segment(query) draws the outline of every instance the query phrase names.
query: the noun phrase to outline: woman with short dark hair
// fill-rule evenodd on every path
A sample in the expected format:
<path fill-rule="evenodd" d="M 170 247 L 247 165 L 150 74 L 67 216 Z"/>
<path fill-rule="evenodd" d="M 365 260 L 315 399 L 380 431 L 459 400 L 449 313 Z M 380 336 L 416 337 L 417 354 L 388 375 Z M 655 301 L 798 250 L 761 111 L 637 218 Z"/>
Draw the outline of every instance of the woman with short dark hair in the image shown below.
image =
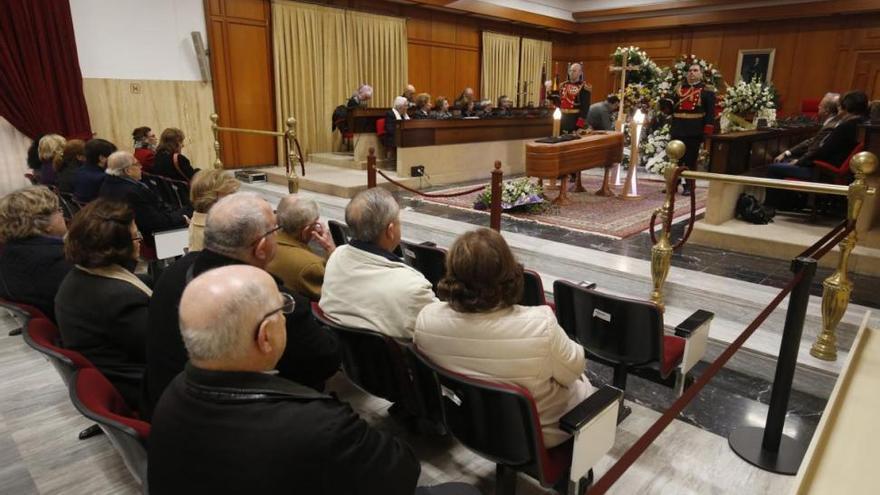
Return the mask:
<path fill-rule="evenodd" d="M 155 151 L 158 141 L 156 136 L 150 127 L 143 126 L 134 129 L 132 135 L 134 150 L 133 154 L 142 165 L 145 172 L 152 173 L 152 169 L 155 161 Z"/>
<path fill-rule="evenodd" d="M 96 366 L 116 387 L 131 407 L 138 409 L 141 384 L 145 368 L 149 302 L 152 292 L 146 283 L 134 274 L 142 238 L 135 225 L 133 212 L 126 204 L 101 198 L 88 204 L 73 217 L 65 244 L 65 253 L 68 260 L 76 265 L 62 282 L 55 300 L 55 309 L 64 347 L 80 352 Z"/>
<path fill-rule="evenodd" d="M 559 418 L 592 393 L 593 389 L 584 374 L 586 361 L 583 348 L 569 338 L 558 324 L 550 306 L 518 306 L 523 291 L 523 270 L 501 235 L 493 230 L 483 228 L 462 234 L 453 244 L 447 255 L 445 276 L 438 285 L 438 295 L 442 301 L 426 305 L 416 319 L 414 344 L 437 364 L 451 371 L 484 379 L 513 384 L 526 388 L 534 398 L 542 426 L 545 445 L 552 448 L 570 437 L 558 427 Z"/>
<path fill-rule="evenodd" d="M 434 109 L 431 113 L 431 118 L 438 119 L 449 119 L 453 116 L 450 110 L 450 103 L 446 97 L 441 96 L 437 98 L 435 102 Z"/>
<path fill-rule="evenodd" d="M 159 140 L 159 144 L 156 149 L 155 160 L 153 166 L 153 174 L 160 175 L 171 179 L 190 182 L 195 172 L 188 158 L 182 154 L 185 136 L 181 130 L 176 128 L 167 128 L 162 133 Z"/>
<path fill-rule="evenodd" d="M 30 186 L 10 193 L 0 199 L 0 243 L 3 247 L 0 256 L 0 297 L 15 302 L 27 304 L 37 308 L 55 322 L 54 301 L 58 288 L 72 267 L 64 258 L 62 238 L 67 231 L 57 196 L 44 186 Z"/>

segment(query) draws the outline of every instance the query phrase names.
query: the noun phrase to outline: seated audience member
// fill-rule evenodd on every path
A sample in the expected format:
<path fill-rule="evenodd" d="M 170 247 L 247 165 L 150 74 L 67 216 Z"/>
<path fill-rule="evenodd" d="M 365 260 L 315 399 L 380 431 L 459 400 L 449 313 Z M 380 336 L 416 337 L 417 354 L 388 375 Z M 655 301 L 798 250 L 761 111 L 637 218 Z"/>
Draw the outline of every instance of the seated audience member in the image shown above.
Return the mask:
<path fill-rule="evenodd" d="M 184 289 L 192 279 L 209 270 L 229 265 L 247 264 L 264 270 L 276 254 L 278 226 L 271 206 L 256 194 L 239 192 L 222 198 L 209 210 L 205 230 L 205 246 L 203 251 L 189 253 L 164 271 L 155 288 L 155 293 L 150 304 L 150 331 L 147 344 L 147 356 L 148 360 L 146 404 L 143 413 L 148 417 L 163 391 L 175 376 L 183 371 L 187 356 L 180 334 L 177 308 Z M 317 390 L 323 389 L 324 382 L 337 371 L 340 365 L 339 344 L 335 335 L 318 326 L 311 318 L 310 300 L 286 289 L 278 282 L 280 291 L 290 294 L 296 302 L 296 310 L 287 318 L 288 346 L 278 365 L 279 375 Z"/>
<path fill-rule="evenodd" d="M 58 162 L 55 170 L 57 187 L 60 192 L 72 194 L 75 188 L 75 178 L 78 170 L 85 161 L 85 142 L 78 139 L 71 139 L 64 146 L 62 159 Z"/>
<path fill-rule="evenodd" d="M 208 170 L 201 170 L 196 173 L 191 184 L 190 197 L 194 209 L 189 224 L 189 251 L 202 251 L 204 244 L 204 229 L 208 211 L 221 198 L 237 192 L 241 183 L 231 175 L 222 170 L 210 169 Z"/>
<path fill-rule="evenodd" d="M 834 128 L 838 120 L 840 95 L 836 93 L 827 93 L 822 99 L 819 104 L 817 116 L 822 126 L 813 137 L 807 139 L 799 143 L 791 149 L 784 151 L 775 158 L 774 162 L 779 163 L 785 161 L 796 160 L 801 158 L 808 153 L 814 153 L 828 136 Z"/>
<path fill-rule="evenodd" d="M 415 110 L 412 117 L 414 119 L 427 119 L 431 118 L 431 112 L 432 104 L 430 95 L 426 93 L 420 93 L 415 99 Z"/>
<path fill-rule="evenodd" d="M 880 100 L 872 100 L 869 105 L 869 120 L 873 123 L 880 123 Z"/>
<path fill-rule="evenodd" d="M 188 158 L 182 154 L 182 150 L 185 136 L 181 130 L 176 128 L 167 128 L 162 133 L 156 150 L 152 174 L 163 176 L 172 179 L 186 182 L 190 182 L 195 172 Z"/>
<path fill-rule="evenodd" d="M 406 99 L 408 104 L 408 108 L 414 107 L 415 103 L 414 98 L 416 94 L 416 89 L 413 84 L 408 84 L 403 92 L 401 96 Z"/>
<path fill-rule="evenodd" d="M 410 118 L 407 112 L 408 106 L 408 101 L 403 96 L 397 96 L 394 101 L 392 108 L 385 114 L 385 125 L 386 133 L 382 136 L 383 144 L 386 150 L 391 154 L 396 150 L 396 132 L 398 120 L 409 120 Z"/>
<path fill-rule="evenodd" d="M 66 143 L 65 138 L 57 134 L 49 134 L 42 137 L 39 142 L 38 150 L 41 163 L 39 171 L 39 180 L 41 184 L 50 186 L 56 185 L 56 166 L 62 161 L 64 147 Z"/>
<path fill-rule="evenodd" d="M 47 316 L 55 322 L 54 301 L 58 288 L 72 266 L 65 260 L 64 253 L 63 237 L 67 230 L 57 196 L 44 186 L 30 186 L 10 193 L 0 198 L 0 243 L 3 247 L 0 253 L 0 297 L 10 301 L 33 305 Z"/>
<path fill-rule="evenodd" d="M 155 152 L 158 140 L 155 134 L 150 127 L 143 126 L 135 129 L 132 133 L 134 148 L 134 155 L 141 164 L 145 172 L 152 173 L 155 157 Z"/>
<path fill-rule="evenodd" d="M 619 109 L 620 105 L 620 98 L 614 94 L 609 94 L 604 101 L 598 102 L 590 105 L 587 115 L 587 125 L 593 130 L 602 130 L 607 131 L 614 130 L 614 122 L 616 113 Z"/>
<path fill-rule="evenodd" d="M 267 270 L 283 280 L 285 286 L 293 291 L 316 301 L 320 299 L 327 256 L 330 256 L 336 247 L 328 229 L 320 223 L 318 205 L 314 200 L 299 198 L 295 195 L 288 195 L 280 201 L 276 211 L 277 220 L 281 229 L 278 235 L 278 248 L 276 256 L 269 264 Z M 320 256 L 312 251 L 307 243 L 314 239 L 325 252 L 326 256 Z"/>
<path fill-rule="evenodd" d="M 42 165 L 39 155 L 39 141 L 46 135 L 40 134 L 32 141 L 28 148 L 26 162 L 28 168 L 35 176 L 39 176 L 39 171 Z"/>
<path fill-rule="evenodd" d="M 149 492 L 158 495 L 172 493 L 306 493 L 311 495 L 366 494 L 413 495 L 421 466 L 409 446 L 389 434 L 371 427 L 346 404 L 306 386 L 271 374 L 286 349 L 297 344 L 288 340 L 286 317 L 296 308 L 293 299 L 280 291 L 270 275 L 256 267 L 237 265 L 214 269 L 196 277 L 185 289 L 180 300 L 180 333 L 190 359 L 184 370 L 169 384 L 152 417 L 148 466 Z"/>
<path fill-rule="evenodd" d="M 86 203 L 96 199 L 107 175 L 105 170 L 109 156 L 117 150 L 116 146 L 107 140 L 95 138 L 85 143 L 85 152 L 86 162 L 77 169 L 74 179 L 74 198 L 81 203 Z"/>
<path fill-rule="evenodd" d="M 850 91 L 843 96 L 840 101 L 840 111 L 837 119 L 827 136 L 812 152 L 806 152 L 799 158 L 785 162 L 771 164 L 768 170 L 769 176 L 777 178 L 813 179 L 813 161 L 820 160 L 838 166 L 844 162 L 858 143 L 858 125 L 864 122 L 867 118 L 868 104 L 867 95 L 861 91 Z"/>
<path fill-rule="evenodd" d="M 185 208 L 178 210 L 173 210 L 157 195 L 141 182 L 142 174 L 142 166 L 135 158 L 132 153 L 125 151 L 115 151 L 109 158 L 107 162 L 107 177 L 101 187 L 100 193 L 101 197 L 125 203 L 133 210 L 138 229 L 144 234 L 152 246 L 152 233 L 186 226 L 186 217 L 191 215 L 191 208 Z"/>
<path fill-rule="evenodd" d="M 501 117 L 508 117 L 513 116 L 513 102 L 507 95 L 503 95 L 498 98 L 497 106 L 493 112 L 494 116 Z"/>
<path fill-rule="evenodd" d="M 434 105 L 435 110 L 431 112 L 431 118 L 436 119 L 449 119 L 453 116 L 450 111 L 450 107 L 448 99 L 442 96 L 437 98 Z"/>
<path fill-rule="evenodd" d="M 130 407 L 138 409 L 145 363 L 148 310 L 152 290 L 132 272 L 137 263 L 142 238 L 136 227 L 132 210 L 123 203 L 100 199 L 88 204 L 74 216 L 66 239 L 65 252 L 68 261 L 75 265 L 61 284 L 55 299 L 55 311 L 64 347 L 81 353 L 95 365 L 117 388 Z"/>
<path fill-rule="evenodd" d="M 399 244 L 401 237 L 399 206 L 391 194 L 383 188 L 371 188 L 355 196 L 346 207 L 345 220 L 351 230 L 352 237 L 349 244 L 337 247 L 329 258 L 325 271 L 320 306 L 328 318 L 344 326 L 373 330 L 398 339 L 411 339 L 416 316 L 424 306 L 436 300 L 430 283 L 420 272 L 409 266 L 392 253 Z"/>
<path fill-rule="evenodd" d="M 357 91 L 347 102 L 346 107 L 350 109 L 362 107 L 366 107 L 367 103 L 373 97 L 373 89 L 369 84 L 364 84 L 359 87 Z"/>
<path fill-rule="evenodd" d="M 542 425 L 545 445 L 552 448 L 570 437 L 558 427 L 558 419 L 593 392 L 593 388 L 584 374 L 586 361 L 583 347 L 570 339 L 558 324 L 552 309 L 548 306 L 525 307 L 515 303 L 520 300 L 523 288 L 522 266 L 517 262 L 502 236 L 491 229 L 483 228 L 462 234 L 448 251 L 445 276 L 438 285 L 438 293 L 444 302 L 436 302 L 425 307 L 417 317 L 414 343 L 438 365 L 455 372 L 484 379 L 514 384 L 526 388 L 534 397 Z"/>

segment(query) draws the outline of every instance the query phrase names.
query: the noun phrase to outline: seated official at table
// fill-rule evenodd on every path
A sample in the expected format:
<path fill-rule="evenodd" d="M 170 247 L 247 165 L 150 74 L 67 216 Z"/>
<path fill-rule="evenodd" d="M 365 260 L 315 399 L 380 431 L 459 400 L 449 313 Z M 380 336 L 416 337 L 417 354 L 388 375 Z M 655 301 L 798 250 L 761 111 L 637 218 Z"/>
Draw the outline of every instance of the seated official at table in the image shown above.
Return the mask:
<path fill-rule="evenodd" d="M 494 110 L 493 115 L 497 117 L 509 117 L 513 115 L 513 102 L 509 97 L 505 95 L 501 95 L 498 99 L 497 107 Z"/>
<path fill-rule="evenodd" d="M 360 107 L 365 107 L 373 95 L 373 89 L 369 84 L 364 84 L 359 87 L 357 91 L 348 101 L 346 105 L 347 109 L 352 109 Z"/>
<path fill-rule="evenodd" d="M 415 324 L 414 344 L 435 363 L 451 371 L 478 378 L 513 384 L 526 388 L 534 396 L 547 448 L 558 445 L 571 437 L 559 428 L 559 419 L 594 391 L 584 372 L 586 363 L 584 348 L 569 338 L 558 323 L 552 309 L 545 305 L 531 307 L 518 305 L 523 289 L 523 270 L 501 235 L 493 230 L 483 228 L 462 234 L 453 244 L 447 255 L 445 276 L 438 285 L 438 294 L 443 302 L 430 303 L 420 312 Z"/>
<path fill-rule="evenodd" d="M 428 119 L 432 118 L 431 113 L 432 104 L 430 94 L 422 93 L 415 97 L 415 106 L 412 115 L 412 119 Z"/>
<path fill-rule="evenodd" d="M 214 269 L 194 278 L 182 294 L 179 309 L 181 334 L 190 361 L 164 392 L 152 417 L 148 466 L 149 492 L 158 495 L 176 493 L 300 493 L 314 495 L 363 494 L 413 495 L 421 466 L 410 448 L 400 440 L 367 424 L 347 405 L 332 397 L 271 373 L 287 347 L 286 316 L 294 310 L 294 299 L 281 292 L 269 274 L 253 266 L 233 265 Z"/>
<path fill-rule="evenodd" d="M 434 105 L 434 109 L 431 113 L 431 118 L 443 120 L 444 119 L 449 119 L 453 117 L 453 115 L 450 110 L 450 105 L 448 99 L 442 96 L 436 99 Z"/>
<path fill-rule="evenodd" d="M 405 89 L 401 95 L 403 97 L 407 100 L 408 108 L 411 108 L 415 106 L 415 100 L 414 100 L 416 93 L 416 89 L 413 84 L 408 84 Z"/>
<path fill-rule="evenodd" d="M 405 97 L 399 96 L 394 99 L 392 108 L 385 114 L 385 128 L 386 132 L 382 137 L 382 142 L 386 150 L 389 154 L 393 154 L 396 149 L 396 137 L 397 121 L 402 120 L 409 120 L 410 118 L 407 112 L 409 103 Z"/>
<path fill-rule="evenodd" d="M 771 164 L 768 170 L 769 177 L 785 178 L 812 179 L 814 175 L 813 162 L 819 160 L 827 162 L 835 166 L 839 166 L 846 160 L 858 143 L 858 125 L 867 120 L 868 104 L 867 94 L 857 90 L 846 93 L 840 100 L 840 110 L 837 121 L 826 137 L 812 152 L 805 152 L 800 158 L 782 163 Z"/>
<path fill-rule="evenodd" d="M 819 148 L 835 127 L 838 121 L 839 113 L 839 101 L 840 95 L 836 93 L 827 93 L 822 99 L 819 104 L 817 117 L 822 126 L 816 134 L 812 137 L 803 141 L 792 148 L 783 152 L 776 157 L 774 161 L 776 163 L 800 159 L 806 154 L 814 154 Z"/>
<path fill-rule="evenodd" d="M 455 101 L 454 104 L 454 108 L 460 111 L 464 111 L 469 103 L 475 101 L 475 94 L 473 89 L 469 87 L 466 87 Z"/>
<path fill-rule="evenodd" d="M 590 106 L 587 115 L 587 125 L 594 130 L 605 130 L 607 131 L 614 130 L 614 119 L 620 105 L 620 100 L 618 96 L 614 94 L 609 94 L 604 101 L 595 103 Z"/>

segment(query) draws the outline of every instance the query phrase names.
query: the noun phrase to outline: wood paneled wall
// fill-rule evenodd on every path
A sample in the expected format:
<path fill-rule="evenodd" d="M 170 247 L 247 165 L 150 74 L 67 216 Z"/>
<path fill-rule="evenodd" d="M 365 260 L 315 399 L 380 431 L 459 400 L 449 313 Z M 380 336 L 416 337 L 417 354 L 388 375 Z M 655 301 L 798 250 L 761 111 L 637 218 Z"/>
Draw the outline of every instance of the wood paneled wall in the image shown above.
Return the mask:
<path fill-rule="evenodd" d="M 425 91 L 431 93 L 433 97 L 445 96 L 453 101 L 465 87 L 472 87 L 478 97 L 480 89 L 481 31 L 475 26 L 467 23 L 445 22 L 429 18 L 415 18 L 407 19 L 408 47 L 408 70 L 410 81 L 420 92 Z"/>
<path fill-rule="evenodd" d="M 660 65 L 667 65 L 682 53 L 692 53 L 718 65 L 727 82 L 733 83 L 739 49 L 776 48 L 772 79 L 783 100 L 783 113 L 799 113 L 802 98 L 819 98 L 827 91 L 845 92 L 851 89 L 862 89 L 875 98 L 880 98 L 880 15 L 865 15 L 828 18 L 764 22 L 695 28 L 672 28 L 659 31 L 626 32 L 587 36 L 574 43 L 566 43 L 564 38 L 554 40 L 553 57 L 560 65 L 560 77 L 564 79 L 565 65 L 570 61 L 584 61 L 588 81 L 593 85 L 593 99 L 597 100 L 613 90 L 613 77 L 608 70 L 610 55 L 617 46 L 635 45 L 643 49 Z"/>
<path fill-rule="evenodd" d="M 274 87 L 274 73 L 270 16 L 271 6 L 269 0 L 205 0 L 205 7 L 214 90 L 214 98 L 221 126 L 252 129 L 276 130 Z M 270 137 L 238 133 L 220 132 L 221 158 L 226 168 L 273 165 L 277 162 L 276 139 Z"/>
<path fill-rule="evenodd" d="M 185 146 L 183 152 L 192 162 L 194 167 L 210 168 L 214 158 L 212 133 L 208 116 L 213 112 L 213 92 L 210 84 L 198 81 L 175 81 L 84 78 L 83 91 L 89 111 L 92 130 L 98 137 L 110 140 L 120 149 L 132 151 L 133 145 L 131 133 L 134 128 L 145 125 L 151 127 L 158 136 L 165 127 L 179 127 L 185 134 Z"/>

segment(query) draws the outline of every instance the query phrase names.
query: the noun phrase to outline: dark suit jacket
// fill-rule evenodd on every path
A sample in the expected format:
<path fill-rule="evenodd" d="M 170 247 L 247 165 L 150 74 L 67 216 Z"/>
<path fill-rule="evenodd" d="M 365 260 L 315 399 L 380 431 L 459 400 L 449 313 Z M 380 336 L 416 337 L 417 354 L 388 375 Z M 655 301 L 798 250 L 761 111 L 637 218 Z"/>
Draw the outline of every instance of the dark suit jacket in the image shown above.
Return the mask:
<path fill-rule="evenodd" d="M 175 376 L 183 370 L 188 358 L 179 330 L 178 307 L 183 291 L 191 279 L 208 270 L 224 266 L 243 263 L 237 260 L 220 255 L 209 250 L 190 252 L 167 269 L 157 283 L 150 305 L 149 332 L 147 342 L 147 380 L 146 401 L 143 413 L 148 417 L 164 390 Z M 322 390 L 324 382 L 338 370 L 341 362 L 339 344 L 335 335 L 316 325 L 311 317 L 310 302 L 306 297 L 292 293 L 296 302 L 295 312 L 286 317 L 288 334 L 286 350 L 278 365 L 278 370 L 281 375 L 313 388 Z M 283 287 L 279 281 L 279 290 L 291 292 Z"/>
<path fill-rule="evenodd" d="M 196 171 L 191 165 L 187 157 L 182 154 L 177 153 L 179 172 L 173 163 L 173 154 L 163 150 L 155 154 L 154 160 L 151 173 L 172 179 L 186 182 L 190 182 Z"/>
<path fill-rule="evenodd" d="M 347 495 L 352 494 L 413 495 L 420 470 L 419 462 L 405 443 L 368 425 L 346 404 L 296 383 L 263 373 L 207 371 L 187 365 L 186 370 L 175 378 L 157 406 L 152 423 L 148 464 L 148 481 L 151 494 L 218 493 L 243 494 L 297 493 L 313 495 Z"/>
<path fill-rule="evenodd" d="M 10 301 L 28 304 L 36 307 L 55 322 L 54 300 L 59 287 L 72 266 L 65 259 L 63 249 L 63 240 L 57 237 L 43 236 L 35 236 L 29 238 L 11 241 L 4 246 L 0 255 L 0 296 Z"/>
<path fill-rule="evenodd" d="M 154 232 L 187 226 L 183 215 L 191 216 L 192 212 L 191 208 L 186 208 L 179 210 L 173 210 L 145 185 L 128 177 L 107 176 L 100 190 L 101 197 L 123 202 L 129 205 L 134 211 L 136 225 L 143 235 L 151 237 Z"/>
<path fill-rule="evenodd" d="M 846 116 L 821 140 L 817 147 L 804 153 L 798 161 L 800 166 L 812 166 L 812 162 L 816 160 L 824 161 L 837 166 L 843 163 L 858 143 L 858 125 L 864 121 L 864 117 L 854 116 Z"/>
<path fill-rule="evenodd" d="M 815 151 L 826 137 L 831 133 L 838 121 L 836 117 L 830 122 L 822 126 L 813 137 L 804 140 L 788 150 L 791 154 L 791 157 L 796 159 L 802 157 L 807 151 Z"/>
<path fill-rule="evenodd" d="M 96 164 L 86 163 L 82 166 L 77 168 L 74 179 L 74 196 L 77 201 L 84 202 L 89 202 L 97 198 L 101 187 L 107 175 L 104 169 Z"/>
<path fill-rule="evenodd" d="M 148 326 L 148 316 L 149 296 L 127 282 L 90 274 L 74 267 L 60 285 L 55 301 L 55 311 L 64 347 L 80 352 L 96 366 L 117 388 L 131 407 L 138 410 L 141 393 L 141 384 L 146 362 L 146 338 Z"/>
<path fill-rule="evenodd" d="M 396 147 L 396 130 L 398 123 L 398 121 L 393 110 L 389 110 L 385 116 L 385 126 L 386 134 L 382 136 L 383 144 L 386 148 Z"/>

